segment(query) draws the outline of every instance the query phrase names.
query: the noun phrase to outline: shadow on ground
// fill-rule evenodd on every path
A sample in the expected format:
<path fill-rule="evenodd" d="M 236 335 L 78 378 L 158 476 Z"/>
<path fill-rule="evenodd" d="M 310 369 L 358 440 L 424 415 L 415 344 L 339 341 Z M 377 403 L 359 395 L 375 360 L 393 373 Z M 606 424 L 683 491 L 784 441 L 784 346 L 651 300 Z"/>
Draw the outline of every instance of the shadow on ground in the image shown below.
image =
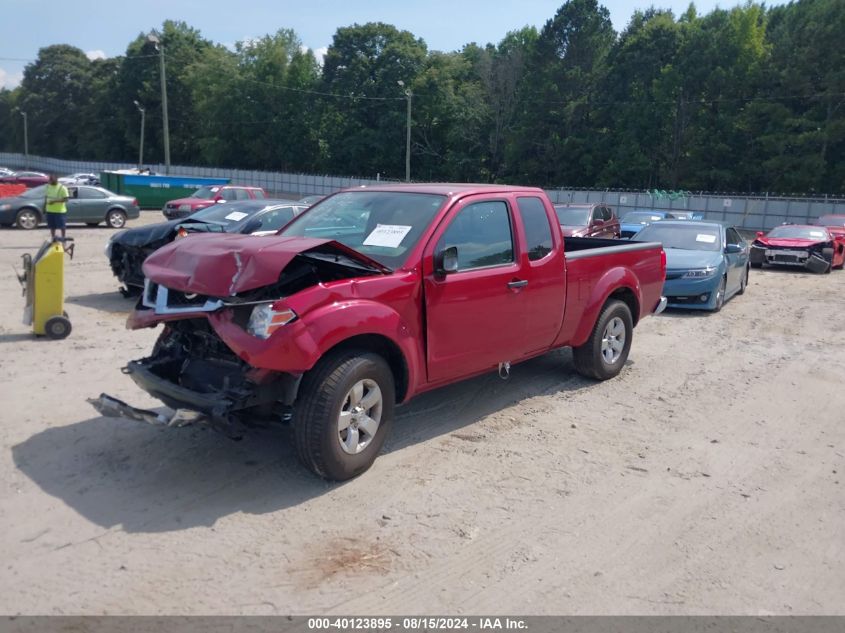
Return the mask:
<path fill-rule="evenodd" d="M 107 312 L 128 314 L 134 307 L 137 301 L 137 297 L 129 298 L 124 298 L 116 288 L 112 291 L 103 293 L 93 293 L 66 297 L 65 304 L 70 305 L 77 305 Z"/>
<path fill-rule="evenodd" d="M 158 532 L 213 525 L 220 518 L 238 512 L 261 514 L 282 510 L 346 484 L 331 484 L 316 477 L 299 464 L 294 453 L 291 427 L 258 430 L 237 443 L 205 428 L 167 429 L 126 420 L 95 417 L 62 427 L 60 418 L 52 426 L 11 448 L 15 465 L 45 492 L 63 501 L 93 523 L 108 528 L 119 525 L 127 532 Z M 400 410 L 385 451 L 392 453 L 468 426 L 505 407 L 533 397 L 589 388 L 594 383 L 575 375 L 569 350 L 554 352 L 514 367 L 507 383 L 493 373 L 422 395 Z M 387 477 L 386 467 L 378 461 L 365 477 Z"/>

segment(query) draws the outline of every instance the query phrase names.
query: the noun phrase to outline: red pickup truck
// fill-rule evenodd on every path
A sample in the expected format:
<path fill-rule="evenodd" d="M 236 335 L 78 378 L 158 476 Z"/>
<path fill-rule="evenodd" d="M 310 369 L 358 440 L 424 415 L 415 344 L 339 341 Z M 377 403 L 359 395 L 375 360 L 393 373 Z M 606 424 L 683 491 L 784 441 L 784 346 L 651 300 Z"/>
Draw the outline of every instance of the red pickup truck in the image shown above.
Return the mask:
<path fill-rule="evenodd" d="M 660 244 L 589 238 L 563 238 L 553 206 L 542 190 L 511 185 L 379 185 L 336 193 L 311 208 L 272 238 L 238 235 L 197 235 L 160 248 L 143 263 L 147 286 L 127 325 L 131 329 L 165 325 L 150 357 L 131 362 L 124 370 L 140 387 L 177 411 L 172 416 L 136 409 L 105 394 L 91 403 L 103 414 L 177 425 L 199 419 L 233 436 L 246 426 L 292 420 L 298 455 L 308 468 L 327 479 L 344 480 L 362 473 L 373 463 L 391 427 L 396 406 L 425 391 L 495 369 L 506 375 L 511 365 L 565 345 L 573 347 L 576 370 L 599 381 L 618 375 L 627 359 L 637 321 L 666 307 L 661 292 L 665 276 L 665 254 Z"/>

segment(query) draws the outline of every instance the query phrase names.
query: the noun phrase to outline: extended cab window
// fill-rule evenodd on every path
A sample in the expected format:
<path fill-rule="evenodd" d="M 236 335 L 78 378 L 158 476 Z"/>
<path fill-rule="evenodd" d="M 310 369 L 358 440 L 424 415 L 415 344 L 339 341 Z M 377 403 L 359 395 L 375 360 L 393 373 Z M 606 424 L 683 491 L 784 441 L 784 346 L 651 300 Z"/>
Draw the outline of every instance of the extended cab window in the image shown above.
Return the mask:
<path fill-rule="evenodd" d="M 553 242 L 551 229 L 543 202 L 540 198 L 532 197 L 520 197 L 517 201 L 526 236 L 529 259 L 533 261 L 541 259 L 552 250 Z"/>
<path fill-rule="evenodd" d="M 437 251 L 457 246 L 459 271 L 483 267 L 512 263 L 514 259 L 513 241 L 508 207 L 504 201 L 487 201 L 469 205 L 458 212 L 439 241 Z"/>

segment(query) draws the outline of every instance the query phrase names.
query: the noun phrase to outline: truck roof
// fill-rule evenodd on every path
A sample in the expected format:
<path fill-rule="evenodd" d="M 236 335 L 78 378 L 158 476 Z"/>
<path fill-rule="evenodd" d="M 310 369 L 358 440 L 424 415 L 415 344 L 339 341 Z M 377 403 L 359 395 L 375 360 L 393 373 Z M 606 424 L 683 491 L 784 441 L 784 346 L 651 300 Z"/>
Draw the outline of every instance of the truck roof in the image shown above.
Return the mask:
<path fill-rule="evenodd" d="M 343 190 L 347 191 L 366 190 L 370 191 L 403 192 L 443 195 L 497 193 L 507 193 L 518 191 L 536 193 L 543 193 L 542 188 L 513 185 L 483 184 L 468 183 L 387 183 L 376 185 L 367 185 Z"/>

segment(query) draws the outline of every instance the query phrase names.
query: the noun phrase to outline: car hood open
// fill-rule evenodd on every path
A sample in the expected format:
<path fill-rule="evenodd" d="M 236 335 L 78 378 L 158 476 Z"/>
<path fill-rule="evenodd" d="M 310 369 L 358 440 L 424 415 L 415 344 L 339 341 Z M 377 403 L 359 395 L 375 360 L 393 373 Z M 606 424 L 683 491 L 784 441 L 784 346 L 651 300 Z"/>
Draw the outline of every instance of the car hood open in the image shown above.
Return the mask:
<path fill-rule="evenodd" d="M 387 273 L 390 269 L 351 248 L 332 240 L 301 237 L 260 237 L 236 234 L 197 234 L 167 245 L 156 251 L 144 261 L 143 270 L 145 277 L 154 282 L 178 291 L 216 297 L 226 297 L 275 283 L 286 266 L 298 255 L 318 250 L 322 253 L 333 252 L 340 256 L 353 259 L 369 270 Z"/>

